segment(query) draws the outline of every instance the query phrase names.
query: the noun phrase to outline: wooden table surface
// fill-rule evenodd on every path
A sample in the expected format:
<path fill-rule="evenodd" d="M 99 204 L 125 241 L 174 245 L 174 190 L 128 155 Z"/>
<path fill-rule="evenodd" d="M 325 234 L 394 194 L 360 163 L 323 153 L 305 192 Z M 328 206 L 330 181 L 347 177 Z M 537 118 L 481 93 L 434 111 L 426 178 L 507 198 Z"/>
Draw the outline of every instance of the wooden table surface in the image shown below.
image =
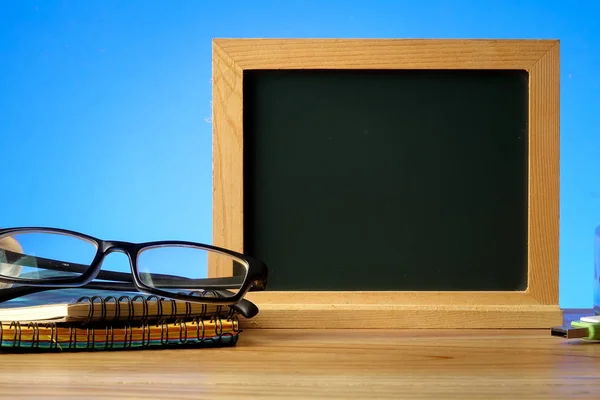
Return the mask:
<path fill-rule="evenodd" d="M 343 399 L 361 398 L 390 399 L 406 398 L 415 399 L 443 398 L 460 399 L 600 399 L 600 344 L 569 341 L 550 336 L 549 330 L 346 330 L 244 330 L 236 347 L 223 349 L 165 350 L 81 353 L 35 354 L 2 354 L 3 364 L 0 387 L 0 398 L 87 399 L 215 399 L 239 398 L 302 399 L 308 398 Z"/>

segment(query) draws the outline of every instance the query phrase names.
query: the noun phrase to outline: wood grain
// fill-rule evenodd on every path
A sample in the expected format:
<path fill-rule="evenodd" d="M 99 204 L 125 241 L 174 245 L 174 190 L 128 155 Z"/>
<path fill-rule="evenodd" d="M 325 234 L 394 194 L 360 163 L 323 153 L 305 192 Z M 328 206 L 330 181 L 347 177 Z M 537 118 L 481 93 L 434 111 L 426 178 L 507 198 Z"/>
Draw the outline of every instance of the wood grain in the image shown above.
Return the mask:
<path fill-rule="evenodd" d="M 316 399 L 510 399 L 597 399 L 600 392 L 600 344 L 569 342 L 550 336 L 548 330 L 261 330 L 244 330 L 236 348 L 220 349 L 136 351 L 102 353 L 60 354 L 3 354 L 2 398 L 37 399 L 253 399 L 257 398 Z"/>
<path fill-rule="evenodd" d="M 246 298 L 259 305 L 260 313 L 250 320 L 240 319 L 242 328 L 351 328 L 450 328 L 454 327 L 471 328 L 486 328 L 492 326 L 498 328 L 546 328 L 560 323 L 563 317 L 559 305 L 541 305 L 529 293 L 476 292 L 321 292 L 265 292 L 247 293 Z"/>
<path fill-rule="evenodd" d="M 281 328 L 368 329 L 411 328 L 486 328 L 492 326 L 498 328 L 533 328 L 548 327 L 559 324 L 562 319 L 559 307 L 548 305 L 491 305 L 467 304 L 463 305 L 451 304 L 438 304 L 426 306 L 395 304 L 332 304 L 328 305 L 318 304 L 309 304 L 301 302 L 296 304 L 288 304 L 266 303 L 260 307 L 260 313 L 252 319 L 240 319 L 241 328 Z"/>
<path fill-rule="evenodd" d="M 389 292 L 381 293 L 339 292 L 335 293 L 303 292 L 296 295 L 289 292 L 254 293 L 250 297 L 261 309 L 261 316 L 252 322 L 257 327 L 278 327 L 282 313 L 293 314 L 295 327 L 312 327 L 316 318 L 323 327 L 334 328 L 342 322 L 349 324 L 349 316 L 354 308 L 354 317 L 366 326 L 401 327 L 424 323 L 419 317 L 422 306 L 426 305 L 440 319 L 453 315 L 452 319 L 466 318 L 477 326 L 482 310 L 488 307 L 486 326 L 506 327 L 521 323 L 521 327 L 546 327 L 562 318 L 558 305 L 559 139 L 559 42 L 554 40 L 455 40 L 399 39 L 214 39 L 213 44 L 213 231 L 213 244 L 244 252 L 243 199 L 243 75 L 245 70 L 260 69 L 523 69 L 530 73 L 529 211 L 528 288 L 523 292 L 422 292 Z M 387 313 L 384 319 L 377 312 L 378 307 Z M 501 307 L 505 312 L 496 312 L 495 306 Z"/>
<path fill-rule="evenodd" d="M 243 249 L 243 153 L 242 98 L 243 89 L 242 82 L 242 70 L 230 57 L 217 46 L 213 44 L 212 78 L 213 82 L 213 113 L 212 117 L 213 131 L 213 142 L 212 146 L 213 166 L 213 243 L 217 243 L 223 247 L 235 250 Z M 209 262 L 209 277 L 223 277 L 232 276 L 232 270 L 231 263 L 219 263 L 219 257 L 215 257 Z"/>
<path fill-rule="evenodd" d="M 490 40 L 380 39 L 224 39 L 214 39 L 213 44 L 229 56 L 241 70 L 262 69 L 524 69 L 528 70 L 543 57 L 557 42 L 549 40 Z"/>
<path fill-rule="evenodd" d="M 528 291 L 542 304 L 558 304 L 559 248 L 559 199 L 560 173 L 559 169 L 560 125 L 560 90 L 559 43 L 555 43 L 543 57 L 530 69 L 529 118 L 530 127 L 529 162 L 529 284 Z"/>

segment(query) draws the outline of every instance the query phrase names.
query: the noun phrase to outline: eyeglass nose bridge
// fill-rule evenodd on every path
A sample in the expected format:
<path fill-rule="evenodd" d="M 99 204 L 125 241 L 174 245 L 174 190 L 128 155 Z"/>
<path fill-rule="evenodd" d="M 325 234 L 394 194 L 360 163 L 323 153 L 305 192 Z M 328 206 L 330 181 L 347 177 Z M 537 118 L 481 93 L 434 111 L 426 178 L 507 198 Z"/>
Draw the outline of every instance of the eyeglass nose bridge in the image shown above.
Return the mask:
<path fill-rule="evenodd" d="M 94 279 L 99 279 L 123 282 L 134 282 L 133 272 L 135 267 L 136 262 L 135 257 L 136 257 L 134 245 L 132 243 L 116 241 L 100 241 L 97 254 L 89 269 L 84 274 L 87 283 Z M 115 268 L 106 262 L 109 255 L 114 253 L 122 253 L 127 259 L 126 264 L 119 268 Z"/>
<path fill-rule="evenodd" d="M 133 258 L 135 255 L 135 251 L 134 244 L 128 242 L 118 241 L 102 241 L 99 251 L 105 256 L 116 252 L 126 254 L 129 258 Z"/>
<path fill-rule="evenodd" d="M 101 273 L 106 270 L 103 266 L 105 263 L 107 257 L 111 254 L 116 253 L 120 253 L 126 256 L 127 258 L 129 268 L 133 267 L 135 263 L 136 253 L 135 249 L 132 243 L 125 242 L 119 241 L 104 241 L 100 243 L 98 258 L 95 260 L 98 264 L 99 272 Z"/>

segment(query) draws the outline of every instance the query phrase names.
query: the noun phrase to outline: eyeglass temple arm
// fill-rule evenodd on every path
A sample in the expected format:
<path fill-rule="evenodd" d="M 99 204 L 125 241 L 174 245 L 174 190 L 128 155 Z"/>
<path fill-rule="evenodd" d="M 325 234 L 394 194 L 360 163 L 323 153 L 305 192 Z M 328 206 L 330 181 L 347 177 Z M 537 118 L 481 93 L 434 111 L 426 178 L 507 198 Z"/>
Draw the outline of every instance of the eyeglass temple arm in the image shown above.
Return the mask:
<path fill-rule="evenodd" d="M 174 275 L 160 274 L 150 274 L 153 280 L 157 280 L 159 282 L 164 279 L 167 283 L 162 283 L 160 287 L 168 287 L 168 280 L 177 279 L 189 281 L 191 286 L 196 286 L 201 285 L 206 289 L 238 289 L 245 277 L 205 278 L 207 279 L 193 279 Z M 89 267 L 84 265 L 75 263 L 68 263 L 56 260 L 38 257 L 30 256 L 3 249 L 7 257 L 17 259 L 26 256 L 36 261 L 36 268 L 66 272 L 83 273 Z M 133 277 L 128 273 L 101 270 L 95 279 L 123 282 L 133 282 Z M 180 283 L 174 287 L 182 288 Z"/>
<path fill-rule="evenodd" d="M 40 292 L 51 290 L 57 290 L 57 288 L 43 287 L 20 286 L 10 288 L 0 289 L 0 303 L 5 302 L 20 297 Z M 98 283 L 92 282 L 80 287 L 74 288 L 75 289 L 102 290 L 128 292 L 138 292 L 133 284 L 129 283 Z M 255 304 L 246 299 L 242 299 L 238 303 L 228 306 L 233 310 L 237 312 L 245 318 L 252 318 L 258 314 L 259 310 Z M 230 297 L 232 292 L 225 290 L 215 290 L 217 297 Z"/>

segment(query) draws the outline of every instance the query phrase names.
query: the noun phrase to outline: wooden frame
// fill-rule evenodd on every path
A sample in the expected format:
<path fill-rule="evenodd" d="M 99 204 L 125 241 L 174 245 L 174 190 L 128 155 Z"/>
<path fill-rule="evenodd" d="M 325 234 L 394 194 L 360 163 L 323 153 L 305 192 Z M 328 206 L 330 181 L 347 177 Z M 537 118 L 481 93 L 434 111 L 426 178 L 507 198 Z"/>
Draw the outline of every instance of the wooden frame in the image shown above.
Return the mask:
<path fill-rule="evenodd" d="M 529 71 L 529 193 L 528 232 L 529 286 L 524 292 L 277 292 L 250 293 L 247 298 L 257 303 L 261 311 L 257 317 L 241 322 L 244 327 L 279 328 L 383 328 L 446 327 L 543 328 L 562 323 L 562 314 L 558 304 L 559 170 L 559 42 L 552 40 L 492 40 L 312 39 L 214 39 L 213 48 L 213 244 L 243 252 L 243 71 L 258 69 L 518 69 Z"/>

